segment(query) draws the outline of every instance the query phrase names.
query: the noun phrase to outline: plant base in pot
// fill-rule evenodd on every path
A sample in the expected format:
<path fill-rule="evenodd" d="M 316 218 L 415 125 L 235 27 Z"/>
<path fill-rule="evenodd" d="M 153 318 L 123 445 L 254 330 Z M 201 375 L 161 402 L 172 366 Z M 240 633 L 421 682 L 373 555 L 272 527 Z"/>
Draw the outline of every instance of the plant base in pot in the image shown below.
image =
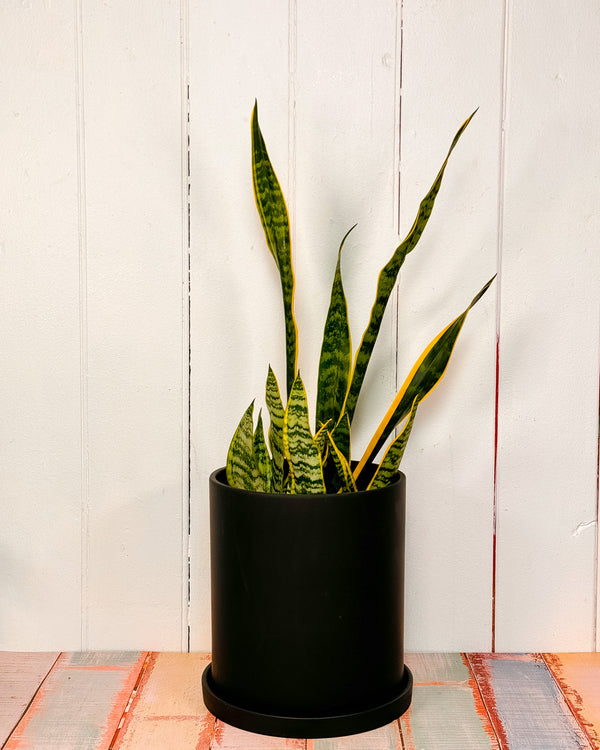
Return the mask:
<path fill-rule="evenodd" d="M 247 491 L 227 485 L 224 469 L 210 477 L 213 659 L 203 676 L 204 701 L 211 712 L 227 723 L 252 732 L 278 736 L 308 738 L 342 736 L 368 731 L 393 721 L 406 711 L 411 702 L 412 676 L 404 664 L 403 632 L 405 479 L 402 473 L 386 488 L 347 494 L 288 495 Z"/>

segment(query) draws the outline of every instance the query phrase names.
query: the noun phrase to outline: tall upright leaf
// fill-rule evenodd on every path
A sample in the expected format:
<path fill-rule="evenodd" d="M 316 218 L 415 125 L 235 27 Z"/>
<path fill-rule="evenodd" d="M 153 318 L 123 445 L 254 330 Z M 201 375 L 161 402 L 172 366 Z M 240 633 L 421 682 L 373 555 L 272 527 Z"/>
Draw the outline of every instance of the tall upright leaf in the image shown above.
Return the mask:
<path fill-rule="evenodd" d="M 420 402 L 433 391 L 445 373 L 457 339 L 469 311 L 479 300 L 487 290 L 495 277 L 491 278 L 474 298 L 464 312 L 455 319 L 434 338 L 422 353 L 409 374 L 379 426 L 354 472 L 355 480 L 365 466 L 371 463 L 393 430 L 407 415 L 416 399 Z"/>
<path fill-rule="evenodd" d="M 256 429 L 254 433 L 253 442 L 254 467 L 255 475 L 255 485 L 256 491 L 263 492 L 270 492 L 272 485 L 272 465 L 265 441 L 262 417 L 262 413 L 259 412 Z"/>
<path fill-rule="evenodd" d="M 264 230 L 267 244 L 279 270 L 283 300 L 286 343 L 286 372 L 288 397 L 296 375 L 297 365 L 297 328 L 294 316 L 294 288 L 295 284 L 292 264 L 289 219 L 287 208 L 281 187 L 269 157 L 265 143 L 258 123 L 258 106 L 255 102 L 252 118 L 251 130 L 252 134 L 252 169 L 254 193 L 257 207 Z"/>
<path fill-rule="evenodd" d="M 336 469 L 339 487 L 338 492 L 356 492 L 357 488 L 352 473 L 350 463 L 340 449 L 336 444 L 332 434 L 327 433 L 331 450 L 331 457 Z"/>
<path fill-rule="evenodd" d="M 418 405 L 418 397 L 415 397 L 407 422 L 400 434 L 388 447 L 372 479 L 367 488 L 368 490 L 375 489 L 387 486 L 391 481 L 394 475 L 398 471 L 412 429 Z"/>
<path fill-rule="evenodd" d="M 428 222 L 437 196 L 441 186 L 444 173 L 451 154 L 459 139 L 475 114 L 474 113 L 462 124 L 455 136 L 445 159 L 428 193 L 421 202 L 414 222 L 408 234 L 379 274 L 375 301 L 372 308 L 370 318 L 355 357 L 353 373 L 345 404 L 345 408 L 352 422 L 352 420 L 362 385 L 380 328 L 385 309 L 401 268 L 408 253 L 412 251 L 418 242 Z"/>
<path fill-rule="evenodd" d="M 320 494 L 325 492 L 325 487 L 319 449 L 310 431 L 306 393 L 299 374 L 293 383 L 284 417 L 284 448 L 285 456 L 289 464 L 291 481 L 291 492 L 297 494 Z"/>
<path fill-rule="evenodd" d="M 252 402 L 243 415 L 235 432 L 229 447 L 226 466 L 226 475 L 227 481 L 230 486 L 248 490 L 255 490 L 255 482 L 254 439 L 253 414 L 254 402 Z"/>
<path fill-rule="evenodd" d="M 343 238 L 339 249 L 328 311 L 325 324 L 319 365 L 316 410 L 316 429 L 331 419 L 335 424 L 339 419 L 347 392 L 350 374 L 352 351 L 350 329 L 348 319 L 348 309 L 341 276 L 341 253 L 346 239 L 354 227 L 352 227 Z"/>
<path fill-rule="evenodd" d="M 270 425 L 268 431 L 268 438 L 272 456 L 272 492 L 283 492 L 284 472 L 284 451 L 283 442 L 284 408 L 281 399 L 278 383 L 271 367 L 269 366 L 266 386 L 265 399 L 270 418 Z"/>

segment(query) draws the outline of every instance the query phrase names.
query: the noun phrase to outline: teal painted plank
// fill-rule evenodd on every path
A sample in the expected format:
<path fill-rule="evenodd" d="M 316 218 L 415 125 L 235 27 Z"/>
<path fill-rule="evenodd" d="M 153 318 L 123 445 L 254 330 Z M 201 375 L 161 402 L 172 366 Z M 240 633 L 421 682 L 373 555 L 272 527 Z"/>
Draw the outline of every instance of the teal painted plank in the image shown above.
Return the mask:
<path fill-rule="evenodd" d="M 406 654 L 406 663 L 413 672 L 414 683 L 412 706 L 400 720 L 404 750 L 485 750 L 499 750 L 499 744 L 466 659 L 462 654 L 446 654 L 433 653 L 429 654 Z"/>
<path fill-rule="evenodd" d="M 557 684 L 542 658 L 537 655 L 495 655 L 470 654 L 469 658 L 489 714 L 503 749 L 512 750 L 591 750 L 591 745 L 569 708 Z"/>
<path fill-rule="evenodd" d="M 372 731 L 351 736 L 338 738 L 309 740 L 307 743 L 307 750 L 403 750 L 403 746 L 398 723 L 395 722 Z"/>
<path fill-rule="evenodd" d="M 0 747 L 5 742 L 21 718 L 42 682 L 59 656 L 59 652 L 39 653 L 0 652 Z"/>
<path fill-rule="evenodd" d="M 114 652 L 98 652 L 92 656 L 84 655 L 63 654 L 41 686 L 25 715 L 6 743 L 4 750 L 107 750 L 116 731 L 146 658 L 146 653 L 136 652 L 114 658 Z"/>

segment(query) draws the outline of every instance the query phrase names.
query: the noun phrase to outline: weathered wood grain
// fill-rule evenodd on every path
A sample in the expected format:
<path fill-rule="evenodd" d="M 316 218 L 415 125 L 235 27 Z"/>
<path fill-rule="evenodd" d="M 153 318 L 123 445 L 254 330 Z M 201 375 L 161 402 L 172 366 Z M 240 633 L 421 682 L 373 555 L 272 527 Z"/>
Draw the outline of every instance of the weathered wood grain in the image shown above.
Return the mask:
<path fill-rule="evenodd" d="M 571 709 L 582 726 L 587 736 L 595 750 L 600 750 L 600 653 L 570 653 L 566 654 L 542 654 L 556 680 Z"/>
<path fill-rule="evenodd" d="M 46 676 L 59 656 L 59 652 L 45 653 L 34 653 L 0 652 L 0 746 L 6 741 L 30 703 L 43 680 Z"/>
<path fill-rule="evenodd" d="M 147 666 L 114 744 L 114 750 L 149 750 L 169 748 L 180 750 L 191 748 L 195 750 L 208 750 L 214 735 L 215 719 L 208 712 L 202 701 L 201 676 L 210 659 L 206 654 L 174 653 L 152 653 L 149 658 Z"/>
<path fill-rule="evenodd" d="M 405 660 L 413 672 L 414 683 L 412 706 L 400 720 L 404 745 L 404 750 L 420 750 L 424 748 L 451 750 L 498 750 L 499 746 L 477 686 L 464 657 L 460 654 L 408 654 Z"/>
<path fill-rule="evenodd" d="M 582 749 L 589 750 L 592 746 L 571 712 L 558 686 L 540 655 L 527 655 L 473 654 L 468 657 L 493 725 L 503 750 L 571 750 Z"/>
<path fill-rule="evenodd" d="M 306 750 L 306 739 L 291 739 L 265 736 L 248 732 L 217 721 L 214 738 L 210 745 L 210 750 L 255 750 Z M 198 750 L 204 750 L 203 746 Z"/>
<path fill-rule="evenodd" d="M 93 654 L 63 653 L 41 686 L 23 718 L 4 746 L 4 750 L 108 750 L 146 657 L 144 652 L 97 652 Z"/>
<path fill-rule="evenodd" d="M 403 750 L 402 739 L 399 726 L 396 721 L 390 724 L 372 731 L 358 734 L 352 736 L 326 739 L 307 740 L 307 750 Z"/>

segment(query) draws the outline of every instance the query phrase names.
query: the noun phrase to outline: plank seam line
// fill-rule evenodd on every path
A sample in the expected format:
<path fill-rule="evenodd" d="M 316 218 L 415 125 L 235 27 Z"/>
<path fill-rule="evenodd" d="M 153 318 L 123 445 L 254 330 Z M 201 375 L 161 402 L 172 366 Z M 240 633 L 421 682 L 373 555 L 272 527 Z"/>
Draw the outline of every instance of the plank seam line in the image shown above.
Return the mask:
<path fill-rule="evenodd" d="M 59 652 L 56 658 L 39 684 L 33 695 L 19 717 L 15 725 L 4 743 L 3 742 L 2 748 L 6 747 L 15 733 L 26 715 L 52 672 L 53 671 L 62 655 L 62 652 Z"/>
<path fill-rule="evenodd" d="M 577 725 L 582 731 L 587 741 L 588 741 L 590 750 L 594 750 L 596 746 L 595 740 L 590 736 L 585 726 L 578 716 L 574 706 L 564 690 L 559 677 L 554 671 L 547 654 L 545 653 L 540 653 L 539 655 L 557 688 L 565 703 L 570 713 L 573 717 Z"/>
<path fill-rule="evenodd" d="M 496 728 L 482 690 L 478 680 L 476 672 L 471 661 L 471 657 L 469 653 L 463 653 L 464 660 L 471 676 L 474 690 L 476 690 L 479 696 L 482 705 L 486 713 L 492 731 L 496 739 L 498 750 L 510 750 L 504 744 L 500 735 Z"/>
<path fill-rule="evenodd" d="M 146 656 L 142 665 L 139 673 L 128 700 L 109 745 L 107 750 L 115 750 L 120 739 L 120 735 L 126 718 L 130 710 L 134 700 L 137 696 L 143 678 L 153 657 L 153 652 L 147 652 Z"/>

